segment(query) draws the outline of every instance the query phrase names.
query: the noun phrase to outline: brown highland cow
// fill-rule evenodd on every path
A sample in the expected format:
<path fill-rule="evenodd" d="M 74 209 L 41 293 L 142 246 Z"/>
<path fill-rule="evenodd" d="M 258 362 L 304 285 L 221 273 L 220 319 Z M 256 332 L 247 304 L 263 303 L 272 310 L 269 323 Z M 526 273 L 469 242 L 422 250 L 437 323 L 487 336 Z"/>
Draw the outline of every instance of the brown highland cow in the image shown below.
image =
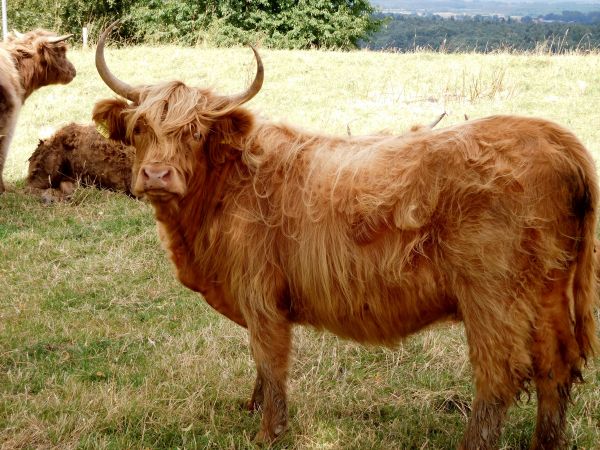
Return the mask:
<path fill-rule="evenodd" d="M 160 236 L 174 264 L 178 278 L 186 286 L 202 294 L 212 307 L 247 330 L 258 374 L 249 407 L 263 411 L 257 441 L 271 442 L 286 430 L 288 422 L 286 389 L 294 325 L 311 325 L 360 342 L 392 345 L 408 335 L 444 319 L 459 318 L 464 323 L 476 390 L 471 413 L 461 445 L 463 449 L 496 449 L 507 411 L 526 384 L 533 381 L 539 402 L 532 449 L 567 448 L 566 415 L 572 383 L 580 378 L 583 364 L 597 349 L 594 315 L 596 297 L 594 250 L 599 194 L 595 165 L 591 155 L 569 130 L 543 119 L 498 115 L 442 129 L 417 131 L 400 136 L 385 135 L 334 137 L 306 132 L 294 126 L 263 121 L 242 105 L 257 95 L 263 83 L 263 67 L 256 50 L 257 74 L 251 86 L 239 95 L 225 96 L 176 81 L 133 87 L 113 76 L 103 58 L 104 43 L 111 26 L 101 36 L 97 50 L 97 68 L 105 83 L 125 99 L 101 100 L 94 108 L 94 120 L 107 125 L 113 137 L 136 146 L 132 177 L 133 192 L 148 199 L 154 208 Z"/>

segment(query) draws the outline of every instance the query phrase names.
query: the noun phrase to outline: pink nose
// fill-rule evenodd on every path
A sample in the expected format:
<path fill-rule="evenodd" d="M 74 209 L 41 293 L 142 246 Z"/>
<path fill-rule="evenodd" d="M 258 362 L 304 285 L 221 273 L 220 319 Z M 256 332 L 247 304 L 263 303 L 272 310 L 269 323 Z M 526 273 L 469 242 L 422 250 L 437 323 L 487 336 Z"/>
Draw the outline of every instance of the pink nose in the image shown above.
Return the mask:
<path fill-rule="evenodd" d="M 168 189 L 173 179 L 173 167 L 162 165 L 146 165 L 141 167 L 140 174 L 145 190 L 156 189 Z"/>

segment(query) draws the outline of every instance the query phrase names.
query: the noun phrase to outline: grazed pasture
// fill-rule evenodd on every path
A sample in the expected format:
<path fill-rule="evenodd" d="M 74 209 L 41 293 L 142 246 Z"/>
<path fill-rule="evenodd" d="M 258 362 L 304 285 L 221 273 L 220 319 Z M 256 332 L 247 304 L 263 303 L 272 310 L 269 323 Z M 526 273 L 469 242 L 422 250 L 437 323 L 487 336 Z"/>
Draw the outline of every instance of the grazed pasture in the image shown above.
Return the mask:
<path fill-rule="evenodd" d="M 0 197 L 0 448 L 252 448 L 251 439 L 258 428 L 259 418 L 240 409 L 239 402 L 250 395 L 255 373 L 243 330 L 224 319 L 176 282 L 156 237 L 151 209 L 146 204 L 118 194 L 80 188 L 70 203 L 46 206 L 23 190 L 27 159 L 35 148 L 41 130 L 71 122 L 89 123 L 93 101 L 112 95 L 95 74 L 92 51 L 75 50 L 71 57 L 79 73 L 71 85 L 45 88 L 32 96 L 22 111 L 4 176 L 10 192 Z M 262 92 L 248 105 L 255 111 L 276 120 L 285 120 L 316 131 L 359 134 L 385 129 L 401 133 L 415 123 L 429 123 L 445 109 L 449 114 L 438 127 L 490 114 L 507 113 L 541 116 L 570 127 L 600 160 L 600 55 L 452 55 L 428 53 L 396 54 L 360 52 L 264 51 L 266 79 Z M 422 332 L 393 349 L 367 348 L 307 329 L 296 330 L 295 360 L 290 377 L 291 428 L 278 448 L 325 449 L 453 448 L 460 441 L 473 391 L 462 326 L 447 324 Z M 254 73 L 249 49 L 199 49 L 135 47 L 108 51 L 108 62 L 116 74 L 134 84 L 178 77 L 191 84 L 213 86 L 225 94 L 240 91 Z M 587 383 L 576 387 L 568 419 L 571 441 L 580 449 L 600 448 L 600 358 L 596 358 L 583 373 Z M 501 441 L 504 449 L 526 448 L 535 423 L 535 394 L 512 409 Z"/>

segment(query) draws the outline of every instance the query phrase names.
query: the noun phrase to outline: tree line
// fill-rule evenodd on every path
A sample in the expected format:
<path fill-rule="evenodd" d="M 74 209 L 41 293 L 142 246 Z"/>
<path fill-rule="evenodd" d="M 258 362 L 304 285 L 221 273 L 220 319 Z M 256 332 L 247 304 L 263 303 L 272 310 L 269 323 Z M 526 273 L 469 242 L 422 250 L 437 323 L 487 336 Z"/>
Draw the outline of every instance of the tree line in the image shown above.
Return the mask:
<path fill-rule="evenodd" d="M 365 39 L 380 27 L 382 21 L 372 15 L 375 11 L 368 0 L 103 0 L 91 2 L 87 0 L 9 0 L 8 16 L 10 27 L 20 31 L 40 27 L 74 34 L 79 37 L 84 26 L 89 26 L 92 39 L 96 38 L 103 27 L 116 18 L 126 18 L 118 31 L 121 41 L 133 44 L 140 43 L 173 43 L 193 45 L 203 42 L 215 45 L 245 44 L 251 42 L 259 42 L 264 46 L 275 48 L 332 48 L 347 49 L 356 48 L 361 40 Z"/>
<path fill-rule="evenodd" d="M 566 10 L 559 13 L 551 13 L 539 16 L 538 18 L 548 21 L 553 21 L 569 23 L 592 24 L 600 22 L 600 11 L 594 11 L 585 13 L 578 11 L 572 11 Z M 529 16 L 524 19 L 530 21 L 534 20 Z"/>

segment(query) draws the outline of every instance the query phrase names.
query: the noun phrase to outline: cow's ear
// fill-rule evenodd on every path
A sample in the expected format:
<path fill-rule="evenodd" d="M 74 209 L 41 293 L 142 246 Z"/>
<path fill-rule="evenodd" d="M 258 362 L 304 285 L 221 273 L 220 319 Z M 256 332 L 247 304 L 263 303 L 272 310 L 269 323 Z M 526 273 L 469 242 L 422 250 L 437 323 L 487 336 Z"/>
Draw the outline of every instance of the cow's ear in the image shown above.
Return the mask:
<path fill-rule="evenodd" d="M 215 130 L 219 135 L 220 138 L 224 143 L 236 145 L 246 136 L 250 133 L 254 125 L 254 117 L 251 112 L 242 108 L 238 108 L 219 119 L 215 125 Z"/>
<path fill-rule="evenodd" d="M 93 110 L 92 117 L 99 129 L 99 132 L 109 138 L 118 141 L 128 144 L 126 137 L 126 124 L 123 116 L 123 112 L 127 107 L 128 105 L 126 101 L 121 99 L 105 99 L 96 103 Z M 106 129 L 106 134 L 101 131 Z"/>

